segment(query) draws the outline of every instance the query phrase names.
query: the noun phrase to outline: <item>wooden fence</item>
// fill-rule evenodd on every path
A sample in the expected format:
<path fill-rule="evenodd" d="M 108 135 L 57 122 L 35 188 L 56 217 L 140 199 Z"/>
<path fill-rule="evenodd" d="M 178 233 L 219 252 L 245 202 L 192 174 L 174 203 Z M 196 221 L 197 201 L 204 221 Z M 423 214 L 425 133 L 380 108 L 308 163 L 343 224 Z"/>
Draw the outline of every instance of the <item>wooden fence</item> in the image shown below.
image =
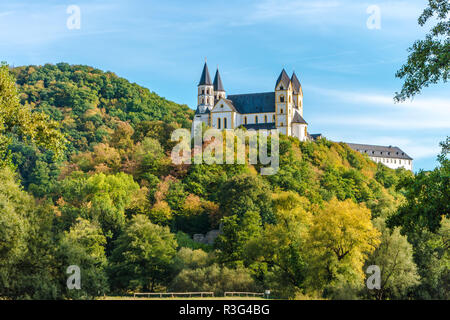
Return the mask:
<path fill-rule="evenodd" d="M 138 297 L 139 296 L 147 296 L 148 298 L 153 297 L 165 298 L 184 297 L 191 297 L 195 296 L 206 297 L 214 297 L 214 292 L 184 292 L 182 293 L 134 293 L 134 298 Z"/>
<path fill-rule="evenodd" d="M 264 293 L 246 292 L 225 292 L 224 295 L 225 297 L 230 296 L 232 297 L 237 296 L 241 297 L 244 296 L 248 297 L 252 296 L 254 297 L 259 296 L 264 297 L 265 294 Z"/>

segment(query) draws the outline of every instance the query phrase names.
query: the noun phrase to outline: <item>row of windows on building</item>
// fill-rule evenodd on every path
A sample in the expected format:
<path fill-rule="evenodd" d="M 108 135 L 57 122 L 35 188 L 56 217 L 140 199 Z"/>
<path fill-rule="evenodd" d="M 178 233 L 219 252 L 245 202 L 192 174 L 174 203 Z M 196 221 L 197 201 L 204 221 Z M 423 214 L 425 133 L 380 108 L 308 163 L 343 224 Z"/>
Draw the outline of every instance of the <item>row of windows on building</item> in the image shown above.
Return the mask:
<path fill-rule="evenodd" d="M 203 88 L 201 91 L 202 96 L 203 95 L 205 94 L 205 90 Z M 206 92 L 207 95 L 210 95 L 210 89 L 207 89 Z M 212 90 L 211 93 L 212 95 Z"/>
<path fill-rule="evenodd" d="M 209 103 L 210 100 L 212 104 L 213 100 L 214 102 L 214 98 L 209 98 L 211 99 L 207 98 L 206 99 L 205 101 L 205 99 L 201 98 L 201 104 L 210 104 Z M 204 102 L 206 101 L 206 103 Z"/>
<path fill-rule="evenodd" d="M 268 123 L 268 119 L 267 115 L 264 115 L 264 122 L 262 123 Z M 248 122 L 247 116 L 244 116 L 244 123 L 245 125 L 249 123 Z M 258 116 L 255 116 L 255 120 L 254 123 L 257 124 L 259 123 L 259 119 Z M 273 115 L 272 118 L 272 122 L 275 122 L 275 115 Z"/>
<path fill-rule="evenodd" d="M 385 158 L 378 158 L 374 157 L 373 159 L 375 162 L 390 163 L 397 164 L 397 159 Z M 400 164 L 411 165 L 411 160 L 404 160 L 398 159 L 398 163 Z M 402 162 L 403 160 L 403 164 Z"/>
<path fill-rule="evenodd" d="M 218 129 L 222 129 L 222 119 L 220 118 L 218 118 L 217 121 L 217 127 Z M 223 118 L 223 125 L 223 129 L 227 129 L 227 118 Z"/>
<path fill-rule="evenodd" d="M 223 129 L 227 129 L 227 118 L 217 118 L 217 127 L 218 129 L 222 129 L 222 123 L 223 125 Z M 253 123 L 257 124 L 259 123 L 259 119 L 258 116 L 255 116 L 254 120 L 256 121 Z M 266 115 L 264 115 L 264 122 L 262 123 L 268 123 L 268 116 Z M 246 125 L 248 124 L 248 120 L 247 116 L 244 116 L 244 124 Z M 275 115 L 273 115 L 272 118 L 273 122 L 275 122 Z M 281 123 L 281 126 L 283 126 L 283 123 Z"/>
<path fill-rule="evenodd" d="M 370 151 L 368 150 L 358 150 L 359 152 L 368 154 L 369 152 L 370 154 Z M 391 155 L 391 152 L 384 152 L 388 155 Z M 375 154 L 375 152 L 373 149 L 371 152 L 373 154 Z M 396 155 L 400 155 L 400 153 L 398 152 L 396 152 Z M 383 155 L 383 151 L 382 152 L 381 150 L 380 155 Z M 405 155 L 403 151 L 401 154 L 403 156 Z"/>

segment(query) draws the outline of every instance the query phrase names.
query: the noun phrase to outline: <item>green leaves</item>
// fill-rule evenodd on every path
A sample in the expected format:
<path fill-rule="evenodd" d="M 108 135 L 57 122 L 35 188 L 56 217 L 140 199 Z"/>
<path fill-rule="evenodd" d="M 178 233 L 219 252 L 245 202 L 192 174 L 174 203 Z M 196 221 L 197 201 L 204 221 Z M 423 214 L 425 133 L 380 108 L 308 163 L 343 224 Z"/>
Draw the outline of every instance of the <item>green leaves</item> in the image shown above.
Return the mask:
<path fill-rule="evenodd" d="M 114 175 L 106 175 L 102 173 L 87 177 L 75 173 L 61 182 L 59 193 L 64 201 L 61 204 L 60 208 L 62 212 L 63 227 L 66 228 L 71 226 L 76 218 L 80 217 L 98 222 L 101 226 L 104 232 L 117 232 L 125 224 L 125 210 L 128 204 L 130 204 L 133 196 L 139 189 L 138 185 L 131 176 L 121 172 Z"/>
<path fill-rule="evenodd" d="M 405 177 L 398 187 L 405 194 L 406 202 L 399 208 L 397 213 L 388 219 L 389 226 L 402 226 L 405 233 L 424 228 L 426 228 L 432 232 L 436 232 L 440 228 L 443 217 L 450 218 L 450 162 L 448 158 L 449 147 L 448 149 L 449 142 L 448 137 L 446 142 L 441 144 L 442 148 L 442 152 L 438 159 L 441 165 L 432 171 L 428 172 L 421 171 L 414 177 Z"/>
<path fill-rule="evenodd" d="M 22 105 L 19 100 L 18 92 L 16 88 L 14 79 L 5 63 L 0 66 L 0 167 L 7 165 L 9 156 L 7 148 L 11 142 L 11 135 L 16 135 L 22 138 L 54 152 L 56 158 L 61 157 L 65 149 L 66 140 L 63 134 L 59 130 L 59 125 L 57 122 L 50 120 L 48 116 L 42 113 L 33 112 L 29 105 Z"/>
<path fill-rule="evenodd" d="M 436 16 L 437 22 L 425 39 L 416 41 L 408 51 L 411 52 L 406 63 L 396 74 L 397 78 L 405 79 L 402 89 L 400 93 L 396 92 L 395 101 L 400 102 L 413 97 L 421 92 L 423 88 L 427 87 L 431 84 L 435 84 L 441 81 L 445 83 L 448 79 L 450 66 L 450 24 L 448 15 L 450 8 L 450 4 L 448 0 L 429 0 L 429 5 L 424 11 L 419 19 L 419 23 L 422 27 L 431 17 Z"/>
<path fill-rule="evenodd" d="M 167 283 L 171 277 L 173 259 L 176 253 L 177 243 L 173 234 L 171 234 L 168 227 L 162 227 L 151 223 L 149 219 L 143 215 L 137 215 L 133 217 L 115 243 L 115 248 L 111 257 L 110 277 L 112 282 L 119 288 L 138 289 L 152 292 L 157 285 Z"/>

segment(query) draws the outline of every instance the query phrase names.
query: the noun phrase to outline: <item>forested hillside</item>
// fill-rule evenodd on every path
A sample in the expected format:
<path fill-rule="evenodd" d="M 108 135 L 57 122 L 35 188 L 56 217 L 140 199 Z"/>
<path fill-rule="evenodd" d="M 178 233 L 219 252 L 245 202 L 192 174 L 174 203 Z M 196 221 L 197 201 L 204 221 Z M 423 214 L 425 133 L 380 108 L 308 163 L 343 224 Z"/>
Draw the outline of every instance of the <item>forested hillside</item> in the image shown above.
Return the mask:
<path fill-rule="evenodd" d="M 44 144 L 40 144 L 12 126 L 10 131 L 0 131 L 7 141 L 0 178 L 0 298 L 90 298 L 105 294 L 122 295 L 135 291 L 214 291 L 217 295 L 227 291 L 262 291 L 269 288 L 278 298 L 376 299 L 431 298 L 448 299 L 450 279 L 448 249 L 450 226 L 448 219 L 448 179 L 449 175 L 448 140 L 444 143 L 439 168 L 418 178 L 402 168 L 394 171 L 352 150 L 346 145 L 328 141 L 304 142 L 282 135 L 280 139 L 280 171 L 273 176 L 261 176 L 253 165 L 174 165 L 170 158 L 171 148 L 170 135 L 176 127 L 189 128 L 193 111 L 186 106 L 176 104 L 126 80 L 90 67 L 60 64 L 14 68 L 11 72 L 15 78 L 20 105 L 10 105 L 14 108 L 30 107 L 35 114 L 42 113 L 57 121 L 67 141 L 61 155 Z M 369 265 L 379 265 L 382 271 L 381 290 L 368 290 L 365 286 L 366 270 Z M 82 290 L 67 290 L 66 267 L 77 264 L 82 270 Z M 222 231 L 213 246 L 192 241 L 193 234 L 204 234 L 220 227 Z M 426 185 L 438 193 L 431 199 L 413 196 Z M 5 99 L 0 106 L 4 108 L 11 99 Z M 7 77 L 4 66 L 1 76 Z"/>

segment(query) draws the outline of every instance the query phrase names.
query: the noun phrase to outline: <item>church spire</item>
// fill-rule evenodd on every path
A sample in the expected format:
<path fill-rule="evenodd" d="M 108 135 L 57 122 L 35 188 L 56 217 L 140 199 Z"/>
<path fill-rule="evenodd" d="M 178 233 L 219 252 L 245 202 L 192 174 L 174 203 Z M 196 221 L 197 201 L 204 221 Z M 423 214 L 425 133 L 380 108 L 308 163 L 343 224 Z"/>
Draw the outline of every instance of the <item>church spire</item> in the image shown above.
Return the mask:
<path fill-rule="evenodd" d="M 198 85 L 198 86 L 205 85 L 212 85 L 212 84 L 209 71 L 208 68 L 206 60 L 204 66 L 200 81 Z"/>
<path fill-rule="evenodd" d="M 219 91 L 225 91 L 222 81 L 219 71 L 218 67 L 217 69 L 214 80 L 214 91 L 218 92 Z"/>
<path fill-rule="evenodd" d="M 287 74 L 284 68 L 283 69 L 281 73 L 276 82 L 275 88 L 277 88 L 280 83 L 282 84 L 284 89 L 287 89 L 289 86 L 291 80 Z"/>
<path fill-rule="evenodd" d="M 301 93 L 301 91 L 302 91 L 300 82 L 295 73 L 294 71 L 291 78 L 291 82 L 293 86 L 293 93 L 296 94 Z"/>

